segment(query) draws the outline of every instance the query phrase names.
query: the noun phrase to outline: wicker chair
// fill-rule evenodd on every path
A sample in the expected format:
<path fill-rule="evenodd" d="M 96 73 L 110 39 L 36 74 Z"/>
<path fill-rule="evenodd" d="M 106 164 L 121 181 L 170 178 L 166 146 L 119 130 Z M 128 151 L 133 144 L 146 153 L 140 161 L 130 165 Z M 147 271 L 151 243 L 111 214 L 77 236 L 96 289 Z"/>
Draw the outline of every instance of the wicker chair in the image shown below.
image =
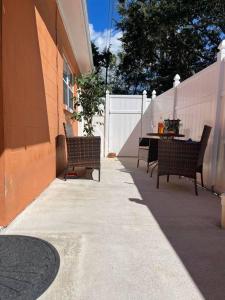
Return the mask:
<path fill-rule="evenodd" d="M 204 156 L 208 141 L 209 136 L 211 131 L 211 127 L 205 125 L 200 142 L 187 141 L 173 140 L 159 140 L 158 147 L 158 165 L 157 184 L 157 188 L 159 188 L 159 176 L 167 175 L 167 181 L 169 181 L 169 175 L 176 175 L 188 177 L 194 179 L 195 193 L 198 196 L 197 185 L 197 173 L 201 173 L 201 183 L 204 187 L 203 180 L 203 162 Z"/>
<path fill-rule="evenodd" d="M 149 171 L 150 164 L 151 165 L 157 164 L 158 156 L 158 139 L 152 138 L 139 138 L 138 161 L 137 159 L 137 169 L 139 166 L 139 161 L 142 160 L 146 162 L 147 164 L 147 174 Z M 152 172 L 154 168 L 155 167 L 153 167 Z M 152 173 L 151 171 L 151 175 L 152 177 Z"/>
<path fill-rule="evenodd" d="M 75 167 L 82 167 L 96 169 L 100 172 L 99 173 L 98 179 L 100 182 L 101 167 L 100 162 L 101 142 L 101 138 L 98 136 L 83 137 L 79 136 L 80 137 L 74 137 L 72 133 L 72 128 L 70 124 L 63 123 L 65 132 L 67 147 L 67 165 L 64 178 L 67 179 L 68 172 L 71 167 L 74 170 Z"/>

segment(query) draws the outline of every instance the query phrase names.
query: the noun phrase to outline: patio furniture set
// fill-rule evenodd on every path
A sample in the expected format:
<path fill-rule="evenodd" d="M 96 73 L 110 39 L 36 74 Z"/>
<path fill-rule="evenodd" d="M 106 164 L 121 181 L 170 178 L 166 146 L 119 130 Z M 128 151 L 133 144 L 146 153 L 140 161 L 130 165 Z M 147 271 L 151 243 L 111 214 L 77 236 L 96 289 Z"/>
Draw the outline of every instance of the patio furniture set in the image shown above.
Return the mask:
<path fill-rule="evenodd" d="M 197 173 L 200 173 L 201 177 L 201 184 L 204 188 L 203 175 L 203 164 L 204 156 L 210 134 L 211 130 L 210 126 L 205 125 L 202 133 L 201 140 L 197 142 L 190 140 L 179 140 L 175 137 L 185 137 L 177 132 L 172 132 L 148 133 L 147 135 L 151 136 L 150 138 L 140 138 L 139 143 L 137 167 L 139 166 L 139 161 L 142 160 L 147 163 L 147 174 L 149 170 L 151 166 L 151 177 L 155 168 L 158 167 L 157 174 L 157 188 L 159 188 L 159 177 L 165 175 L 167 176 L 167 182 L 169 182 L 170 175 L 176 175 L 190 178 L 194 180 L 195 194 L 198 195 L 197 184 Z M 158 137 L 154 139 L 152 136 Z"/>
<path fill-rule="evenodd" d="M 201 140 L 197 142 L 190 140 L 179 140 L 175 138 L 185 137 L 176 130 L 174 132 L 168 131 L 153 133 L 147 133 L 148 137 L 139 138 L 139 144 L 137 166 L 138 168 L 140 160 L 147 162 L 147 174 L 151 167 L 151 178 L 154 170 L 157 166 L 157 182 L 156 187 L 159 188 L 159 177 L 165 175 L 167 176 L 167 182 L 169 182 L 170 175 L 175 175 L 187 177 L 194 180 L 195 194 L 198 195 L 197 184 L 197 173 L 200 173 L 201 177 L 201 184 L 204 188 L 203 175 L 203 164 L 204 156 L 211 130 L 210 126 L 205 125 L 202 133 Z M 74 170 L 77 167 L 83 167 L 87 169 L 97 169 L 99 174 L 98 179 L 100 181 L 100 174 L 101 165 L 100 161 L 101 141 L 100 137 L 92 136 L 85 137 L 81 136 L 75 137 L 73 134 L 71 123 L 63 123 L 65 132 L 67 147 L 67 165 L 64 177 L 66 180 L 70 172 Z"/>

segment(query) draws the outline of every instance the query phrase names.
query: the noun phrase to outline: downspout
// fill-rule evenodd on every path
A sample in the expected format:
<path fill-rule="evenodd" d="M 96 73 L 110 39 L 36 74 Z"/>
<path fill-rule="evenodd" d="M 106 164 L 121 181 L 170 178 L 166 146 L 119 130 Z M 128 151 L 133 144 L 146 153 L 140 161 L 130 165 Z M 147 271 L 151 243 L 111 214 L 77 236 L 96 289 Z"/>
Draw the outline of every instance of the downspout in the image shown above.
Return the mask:
<path fill-rule="evenodd" d="M 58 117 L 57 124 L 57 134 L 59 137 L 60 131 L 60 123 L 59 125 L 60 120 L 59 103 L 59 88 L 58 84 L 59 78 L 58 58 L 58 51 L 59 53 L 58 44 L 58 7 L 56 3 L 56 7 L 55 24 L 55 31 L 56 49 L 56 71 L 57 75 L 56 82 L 56 88 L 57 106 L 57 119 Z"/>
<path fill-rule="evenodd" d="M 3 31 L 3 23 L 4 5 L 3 0 L 0 0 L 0 141 L 1 139 L 0 146 L 0 183 L 1 181 L 2 190 L 0 190 L 0 215 L 1 213 L 0 229 L 0 231 L 5 224 L 6 213 L 5 210 L 5 167 L 4 152 L 5 144 L 4 123 L 4 114 L 3 83 Z"/>

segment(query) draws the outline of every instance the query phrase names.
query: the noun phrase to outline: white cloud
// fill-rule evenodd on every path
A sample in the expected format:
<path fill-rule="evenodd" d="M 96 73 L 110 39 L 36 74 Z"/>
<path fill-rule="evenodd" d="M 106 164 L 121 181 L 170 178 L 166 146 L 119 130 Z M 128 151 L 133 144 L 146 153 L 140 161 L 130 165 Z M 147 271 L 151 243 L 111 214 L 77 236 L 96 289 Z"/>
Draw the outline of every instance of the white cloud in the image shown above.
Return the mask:
<path fill-rule="evenodd" d="M 103 51 L 106 46 L 108 46 L 107 44 L 108 38 L 109 40 L 110 30 L 108 29 L 103 30 L 105 31 L 99 32 L 95 31 L 93 24 L 89 24 L 89 27 L 91 39 L 99 49 L 101 51 Z M 118 31 L 113 31 L 112 29 L 110 41 L 111 46 L 110 49 L 112 53 L 117 54 L 121 49 L 122 44 L 120 40 L 118 39 L 122 37 L 122 32 Z"/>

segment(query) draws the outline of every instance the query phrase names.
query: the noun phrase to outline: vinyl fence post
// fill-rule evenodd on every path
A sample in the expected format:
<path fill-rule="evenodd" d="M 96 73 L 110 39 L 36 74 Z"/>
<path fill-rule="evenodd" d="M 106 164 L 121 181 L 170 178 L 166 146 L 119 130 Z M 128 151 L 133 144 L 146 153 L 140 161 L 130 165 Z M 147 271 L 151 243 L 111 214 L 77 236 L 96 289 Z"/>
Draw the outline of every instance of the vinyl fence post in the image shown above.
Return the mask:
<path fill-rule="evenodd" d="M 215 121 L 213 138 L 212 145 L 212 154 L 211 175 L 211 184 L 212 190 L 214 190 L 214 186 L 216 182 L 217 170 L 218 166 L 219 150 L 219 145 L 221 130 L 222 122 L 221 118 L 222 102 L 222 94 L 224 81 L 225 71 L 225 40 L 223 40 L 220 44 L 218 48 L 219 50 L 217 57 L 218 67 L 218 82 L 216 96 L 216 106 Z"/>
<path fill-rule="evenodd" d="M 144 90 L 142 95 L 142 99 L 141 112 L 141 137 L 143 137 L 143 129 L 144 119 L 144 115 L 146 108 L 146 104 L 147 94 L 146 90 Z"/>
<path fill-rule="evenodd" d="M 156 91 L 154 89 L 152 92 L 151 103 L 150 101 L 151 109 L 150 107 L 151 117 L 151 122 L 150 126 L 151 128 L 150 132 L 153 132 L 154 130 L 154 121 L 155 115 L 154 117 L 155 110 L 155 106 L 154 108 L 155 102 L 154 100 L 156 99 L 157 95 Z"/>
<path fill-rule="evenodd" d="M 177 86 L 180 84 L 180 80 L 181 78 L 179 74 L 176 74 L 174 78 L 173 86 L 174 88 L 174 97 L 173 112 L 173 119 L 176 119 L 176 114 L 177 98 Z"/>
<path fill-rule="evenodd" d="M 145 112 L 146 108 L 147 94 L 146 90 L 144 90 L 142 96 L 142 114 Z"/>
<path fill-rule="evenodd" d="M 152 92 L 152 98 L 151 99 L 153 100 L 157 97 L 156 92 L 154 89 Z"/>
<path fill-rule="evenodd" d="M 106 92 L 105 110 L 105 118 L 104 122 L 105 126 L 104 135 L 105 133 L 104 139 L 105 143 L 104 144 L 104 156 L 107 157 L 109 150 L 109 121 L 110 115 L 109 111 L 110 103 L 110 94 L 108 90 Z"/>

